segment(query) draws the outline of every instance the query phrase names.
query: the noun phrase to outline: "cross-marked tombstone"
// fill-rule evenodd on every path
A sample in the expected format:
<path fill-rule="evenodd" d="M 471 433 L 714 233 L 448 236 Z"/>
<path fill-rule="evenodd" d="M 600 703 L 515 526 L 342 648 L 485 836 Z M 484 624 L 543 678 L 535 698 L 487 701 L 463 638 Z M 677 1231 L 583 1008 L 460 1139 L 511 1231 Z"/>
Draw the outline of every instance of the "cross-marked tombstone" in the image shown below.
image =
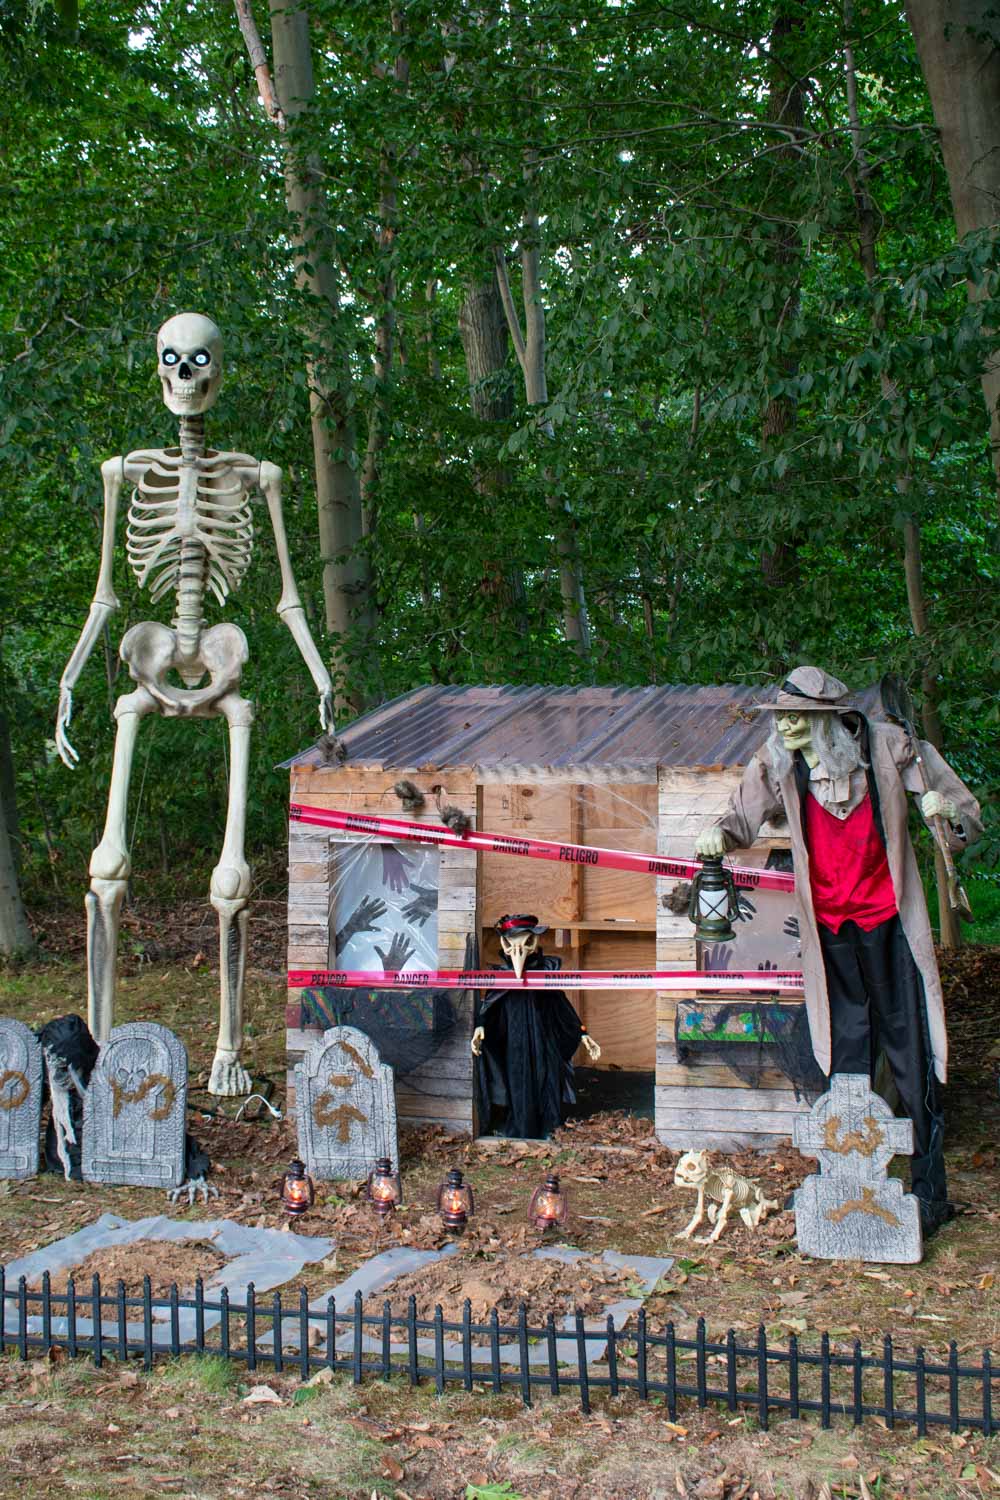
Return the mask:
<path fill-rule="evenodd" d="M 166 1026 L 142 1021 L 114 1028 L 100 1051 L 85 1098 L 81 1171 L 85 1180 L 113 1185 L 177 1187 L 185 1180 L 185 1130 L 188 1069 L 186 1048 Z"/>
<path fill-rule="evenodd" d="M 0 1179 L 23 1179 L 37 1175 L 42 1094 L 42 1052 L 36 1037 L 26 1025 L 16 1019 L 1 1019 L 0 1024 Z"/>
<path fill-rule="evenodd" d="M 398 1164 L 397 1125 L 393 1069 L 382 1061 L 373 1041 L 357 1028 L 344 1026 L 327 1029 L 312 1045 L 295 1071 L 298 1150 L 311 1175 L 322 1181 L 365 1177 L 379 1157 L 386 1156 Z"/>
<path fill-rule="evenodd" d="M 916 1264 L 922 1258 L 922 1237 L 918 1198 L 905 1192 L 902 1181 L 887 1176 L 887 1168 L 894 1154 L 913 1154 L 913 1128 L 911 1120 L 895 1118 L 886 1102 L 873 1092 L 867 1075 L 841 1074 L 832 1076 L 830 1089 L 807 1113 L 794 1120 L 794 1144 L 803 1154 L 819 1157 L 821 1173 L 807 1177 L 793 1197 L 799 1252 L 818 1258 Z"/>

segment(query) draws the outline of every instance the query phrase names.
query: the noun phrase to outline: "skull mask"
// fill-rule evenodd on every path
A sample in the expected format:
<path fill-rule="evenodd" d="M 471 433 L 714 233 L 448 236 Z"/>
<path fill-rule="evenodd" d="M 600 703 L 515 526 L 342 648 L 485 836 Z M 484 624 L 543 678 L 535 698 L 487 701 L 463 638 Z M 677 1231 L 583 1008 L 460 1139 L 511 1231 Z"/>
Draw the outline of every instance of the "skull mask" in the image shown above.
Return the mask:
<path fill-rule="evenodd" d="M 533 915 L 521 917 L 502 917 L 496 925 L 500 940 L 501 949 L 510 962 L 515 976 L 520 979 L 530 956 L 539 949 L 539 934 L 546 930 Z"/>
<path fill-rule="evenodd" d="M 209 409 L 217 399 L 222 377 L 222 340 L 220 330 L 211 320 L 199 314 L 183 313 L 170 318 L 160 329 L 157 338 L 158 374 L 162 385 L 164 401 L 169 410 L 178 415 L 198 415 Z"/>

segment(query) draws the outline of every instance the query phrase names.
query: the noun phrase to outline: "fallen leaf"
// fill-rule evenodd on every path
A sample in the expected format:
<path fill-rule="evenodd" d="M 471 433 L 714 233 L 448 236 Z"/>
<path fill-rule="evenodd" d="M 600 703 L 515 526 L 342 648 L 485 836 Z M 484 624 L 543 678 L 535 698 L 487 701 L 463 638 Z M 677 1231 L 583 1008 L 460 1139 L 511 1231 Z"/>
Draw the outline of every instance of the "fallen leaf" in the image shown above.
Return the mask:
<path fill-rule="evenodd" d="M 262 1384 L 253 1387 L 243 1399 L 243 1404 L 283 1404 L 281 1396 L 268 1385 Z"/>
<path fill-rule="evenodd" d="M 180 1418 L 182 1414 L 180 1408 L 176 1407 L 171 1407 L 164 1410 L 162 1414 L 165 1419 L 172 1420 L 176 1420 Z"/>
<path fill-rule="evenodd" d="M 382 1462 L 382 1472 L 383 1476 L 396 1481 L 403 1480 L 405 1472 L 403 1466 L 390 1455 L 385 1455 Z"/>
<path fill-rule="evenodd" d="M 995 1275 L 992 1271 L 984 1274 L 980 1279 L 978 1283 L 978 1289 L 983 1290 L 988 1290 L 994 1285 Z"/>
<path fill-rule="evenodd" d="M 683 1480 L 679 1471 L 675 1471 L 675 1488 L 679 1496 L 687 1496 L 688 1492 Z"/>

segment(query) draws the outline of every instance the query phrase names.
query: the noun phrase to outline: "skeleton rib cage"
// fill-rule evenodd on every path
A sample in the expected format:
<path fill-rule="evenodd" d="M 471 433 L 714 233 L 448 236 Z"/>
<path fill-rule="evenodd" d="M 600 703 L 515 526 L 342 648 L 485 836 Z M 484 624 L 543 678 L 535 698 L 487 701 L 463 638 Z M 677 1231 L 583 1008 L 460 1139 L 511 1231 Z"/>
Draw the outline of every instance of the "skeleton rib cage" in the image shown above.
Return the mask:
<path fill-rule="evenodd" d="M 255 463 L 246 455 L 215 453 L 200 459 L 196 469 L 183 466 L 180 455 L 165 451 L 130 454 L 126 466 L 133 471 L 140 462 L 145 467 L 132 493 L 126 532 L 127 557 L 141 588 L 148 588 L 154 604 L 172 591 L 177 595 L 177 613 L 175 620 L 182 650 L 195 651 L 202 623 L 201 611 L 205 590 L 209 589 L 220 605 L 239 587 L 252 559 L 253 528 L 248 489 L 236 467 Z"/>

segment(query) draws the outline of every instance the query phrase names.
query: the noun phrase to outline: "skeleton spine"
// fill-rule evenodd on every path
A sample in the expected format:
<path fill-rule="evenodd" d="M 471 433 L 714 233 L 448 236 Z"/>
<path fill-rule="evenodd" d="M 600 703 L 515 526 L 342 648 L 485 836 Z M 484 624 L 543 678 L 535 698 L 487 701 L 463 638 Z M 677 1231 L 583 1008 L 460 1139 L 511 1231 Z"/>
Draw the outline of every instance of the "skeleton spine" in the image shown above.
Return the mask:
<path fill-rule="evenodd" d="M 205 623 L 202 608 L 208 570 L 208 558 L 201 542 L 191 536 L 181 539 L 177 581 L 177 608 L 174 620 L 179 655 L 182 660 L 193 658 L 198 652 L 201 631 Z M 205 454 L 204 415 L 180 416 L 180 443 L 182 463 L 192 464 Z"/>

